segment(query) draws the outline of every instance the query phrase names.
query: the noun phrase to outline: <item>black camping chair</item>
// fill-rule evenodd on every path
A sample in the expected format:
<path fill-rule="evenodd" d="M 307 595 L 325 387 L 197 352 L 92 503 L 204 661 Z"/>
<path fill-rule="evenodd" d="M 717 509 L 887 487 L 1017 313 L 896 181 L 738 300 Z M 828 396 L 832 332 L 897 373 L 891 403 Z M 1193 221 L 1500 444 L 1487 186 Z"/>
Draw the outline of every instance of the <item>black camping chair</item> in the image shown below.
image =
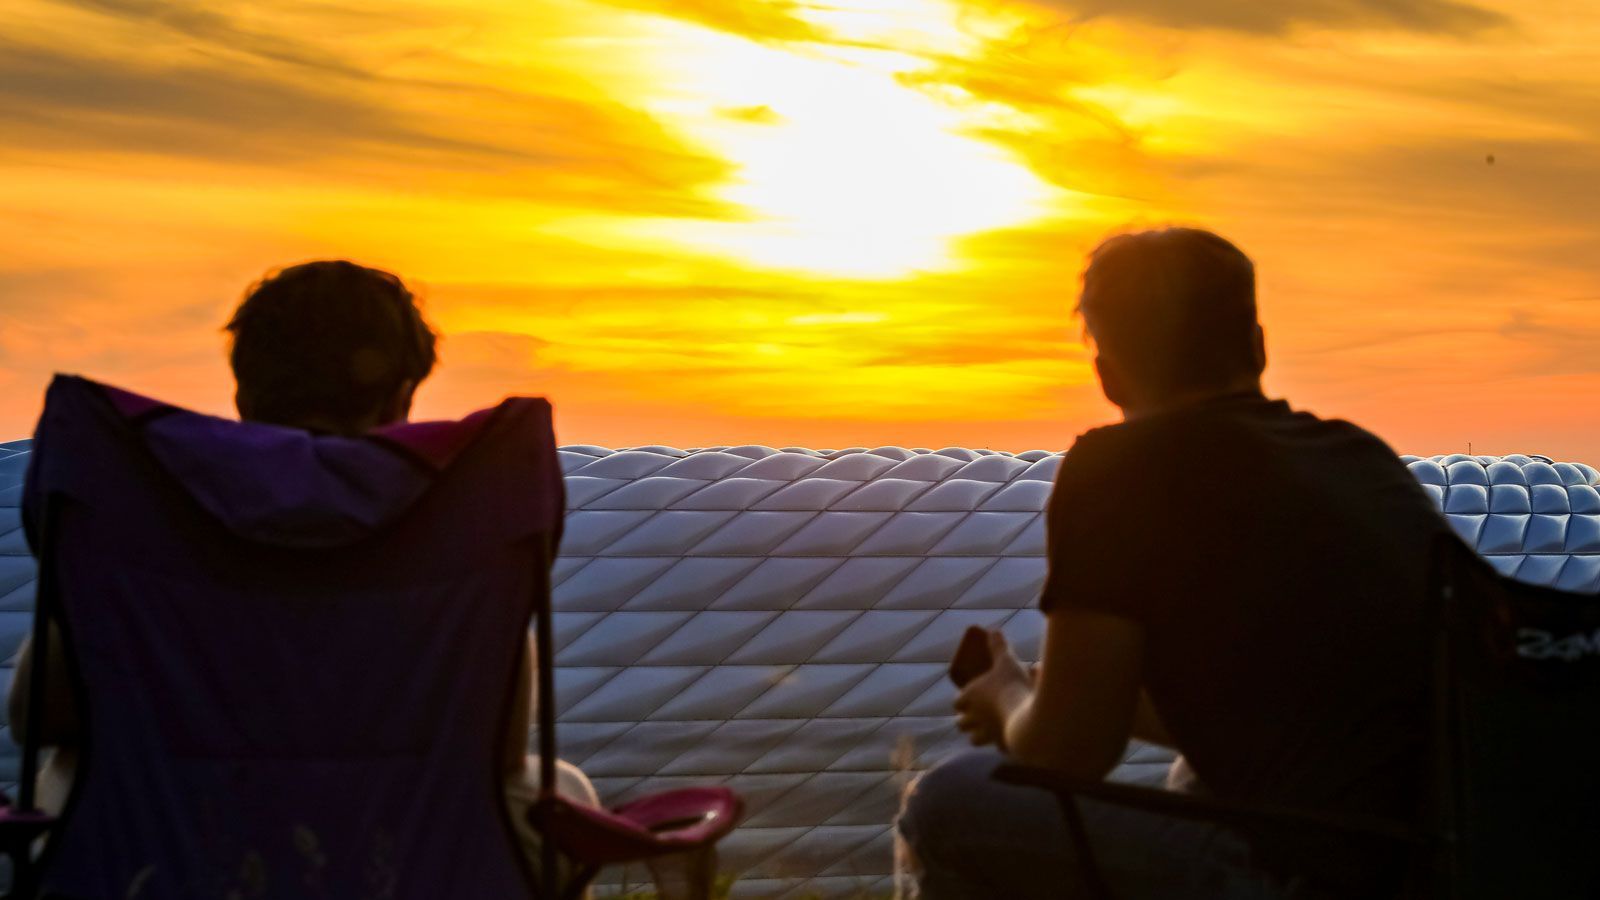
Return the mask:
<path fill-rule="evenodd" d="M 1426 813 L 1413 822 L 1283 808 L 1063 776 L 1050 770 L 1011 764 L 997 768 L 996 780 L 1052 791 L 1060 803 L 1088 894 L 1098 900 L 1115 897 L 1096 864 L 1091 840 L 1077 803 L 1079 797 L 1183 819 L 1246 829 L 1292 829 L 1303 835 L 1393 842 L 1409 849 L 1412 866 L 1401 896 L 1429 900 L 1505 900 L 1512 897 L 1563 900 L 1600 897 L 1600 739 L 1600 598 L 1529 585 L 1503 577 L 1453 535 L 1440 539 L 1434 556 L 1431 597 L 1433 675 Z"/>
<path fill-rule="evenodd" d="M 500 579 L 511 579 L 520 573 L 514 569 L 525 561 L 535 567 L 530 586 L 532 594 L 527 604 L 509 603 L 495 591 L 483 590 L 476 586 L 466 595 L 472 602 L 453 594 L 446 596 L 445 588 L 454 583 L 447 580 L 440 583 L 439 589 L 423 595 L 432 602 L 432 609 L 444 610 L 478 626 L 488 623 L 495 626 L 495 633 L 501 640 L 499 646 L 509 653 L 511 647 L 519 651 L 526 647 L 526 641 L 510 629 L 525 626 L 524 611 L 536 614 L 539 668 L 539 745 L 542 756 L 539 799 L 528 814 L 543 827 L 545 838 L 542 869 L 532 881 L 524 882 L 523 875 L 535 875 L 530 872 L 520 872 L 520 861 L 508 857 L 518 850 L 508 841 L 500 842 L 495 839 L 500 836 L 510 837 L 503 829 L 502 811 L 498 802 L 484 810 L 484 802 L 491 799 L 490 795 L 472 795 L 477 798 L 463 801 L 463 809 L 471 805 L 479 812 L 489 812 L 493 815 L 479 815 L 471 810 L 448 820 L 460 828 L 453 836 L 458 840 L 455 850 L 447 855 L 442 854 L 436 858 L 450 863 L 443 869 L 423 870 L 424 876 L 444 879 L 457 875 L 474 875 L 474 872 L 458 872 L 456 867 L 468 864 L 486 864 L 485 870 L 495 867 L 485 879 L 472 884 L 487 885 L 496 896 L 506 896 L 506 891 L 527 888 L 526 893 L 547 900 L 579 894 L 600 865 L 655 856 L 676 857 L 689 856 L 696 865 L 689 866 L 691 887 L 709 889 L 714 843 L 733 827 L 741 811 L 739 800 L 732 792 L 724 788 L 688 789 L 639 799 L 612 811 L 590 810 L 586 808 L 576 808 L 555 793 L 555 771 L 556 749 L 554 716 L 555 712 L 553 677 L 552 617 L 550 605 L 549 569 L 555 553 L 555 541 L 563 507 L 560 495 L 561 482 L 552 435 L 549 429 L 549 408 L 541 401 L 509 400 L 487 416 L 469 418 L 456 426 L 422 423 L 374 435 L 375 440 L 393 445 L 405 460 L 396 464 L 410 473 L 442 471 L 476 435 L 490 433 L 498 415 L 519 417 L 503 431 L 492 432 L 501 436 L 500 443 L 474 444 L 474 453 L 461 457 L 473 461 L 460 464 L 471 477 L 479 480 L 473 490 L 481 491 L 491 473 L 511 464 L 529 467 L 513 469 L 523 480 L 519 486 L 525 490 L 503 509 L 508 510 L 515 504 L 516 509 L 527 514 L 526 520 L 510 515 L 485 515 L 485 511 L 499 513 L 503 508 L 483 506 L 476 493 L 471 499 L 464 496 L 453 506 L 442 504 L 438 507 L 456 517 L 457 522 L 484 523 L 484 544 L 494 548 L 494 552 L 486 552 L 484 558 L 505 571 L 496 571 Z M 76 602 L 85 595 L 95 593 L 81 588 L 87 582 L 88 572 L 114 572 L 116 568 L 104 564 L 103 558 L 91 559 L 88 566 L 80 561 L 98 549 L 98 544 L 86 538 L 121 533 L 111 531 L 109 523 L 104 531 L 89 531 L 85 522 L 115 523 L 129 532 L 143 529 L 152 534 L 148 523 L 161 517 L 130 517 L 129 509 L 142 510 L 148 508 L 171 511 L 173 520 L 183 526 L 179 531 L 179 538 L 209 539 L 215 537 L 217 544 L 204 543 L 196 556 L 203 557 L 217 546 L 234 539 L 223 535 L 226 530 L 210 528 L 207 510 L 191 502 L 195 497 L 186 494 L 174 495 L 170 504 L 165 503 L 166 495 L 160 495 L 161 502 L 146 502 L 151 498 L 135 491 L 133 500 L 120 493 L 122 485 L 137 486 L 153 494 L 166 490 L 177 490 L 160 477 L 151 477 L 158 463 L 145 452 L 151 446 L 135 438 L 138 430 L 163 423 L 192 421 L 182 411 L 78 379 L 62 378 L 52 386 L 46 417 L 41 424 L 40 435 L 46 435 L 46 422 L 51 430 L 49 440 L 60 440 L 58 455 L 56 468 L 37 465 L 44 456 L 35 456 L 29 471 L 29 497 L 35 500 L 38 519 L 34 545 L 39 562 L 36 605 L 32 631 L 32 676 L 27 689 L 25 717 L 36 726 L 26 728 L 22 750 L 22 768 L 17 803 L 0 805 L 0 851 L 10 857 L 11 869 L 10 884 L 5 896 L 34 899 L 39 891 L 41 879 L 34 853 L 39 837 L 53 827 L 58 827 L 57 846 L 51 848 L 50 865 L 58 868 L 44 872 L 45 880 L 53 879 L 58 872 L 88 873 L 97 875 L 113 870 L 114 863 L 97 869 L 94 861 L 86 862 L 97 849 L 95 842 L 106 838 L 135 837 L 163 834 L 152 828 L 126 827 L 121 819 L 113 817 L 105 819 L 113 824 L 96 832 L 80 832 L 77 845 L 69 843 L 74 837 L 73 833 L 38 811 L 36 803 L 35 787 L 39 764 L 40 745 L 44 737 L 37 725 L 47 694 L 45 682 L 51 667 L 49 656 L 52 648 L 47 637 L 51 622 L 59 624 L 69 657 L 76 657 L 73 661 L 80 664 L 94 660 L 93 656 L 79 656 L 73 652 L 73 624 L 84 625 L 92 620 Z M 326 584 L 326 592 L 331 593 L 342 590 L 350 575 L 364 576 L 365 560 L 358 560 L 349 571 L 330 566 L 327 571 L 312 564 L 336 558 L 326 554 L 318 554 L 313 547 L 310 557 L 293 557 L 304 565 L 278 566 L 285 578 L 309 583 L 318 581 L 324 571 L 331 572 L 336 578 Z M 353 792 L 363 803 L 370 797 L 399 798 L 401 806 L 408 806 L 413 834 L 427 836 L 432 819 L 428 817 L 429 810 L 415 799 L 423 795 L 392 789 L 396 780 L 384 780 L 369 789 L 359 778 L 345 780 L 357 783 Z M 266 712 L 281 717 L 286 710 L 290 712 L 314 707 L 315 724 L 346 715 L 347 709 L 333 704 L 311 702 L 306 690 L 281 692 L 276 696 L 284 702 L 265 705 Z M 261 807 L 263 798 L 282 788 L 289 779 L 280 777 L 283 767 L 276 765 L 284 760 L 302 758 L 292 753 L 257 757 L 267 759 L 275 767 L 268 777 L 233 779 L 241 794 L 248 787 L 251 802 Z M 161 603 L 148 604 L 170 610 L 178 610 L 178 602 L 184 598 L 187 605 L 178 611 L 185 616 L 193 616 L 201 610 L 210 615 L 221 609 L 226 616 L 228 605 L 211 602 L 214 595 L 206 590 L 193 590 L 185 592 L 174 592 Z M 395 651 L 386 657 L 381 654 L 333 654 L 329 657 L 335 662 L 352 666 L 368 667 L 380 662 L 395 668 L 412 666 L 412 657 Z M 466 678 L 434 678 L 420 679 L 425 683 L 446 685 L 455 690 L 464 690 L 463 685 L 476 689 L 494 681 L 493 673 L 510 674 L 509 667 L 494 666 L 492 671 L 487 667 L 480 667 L 481 678 L 470 680 Z M 254 814 L 208 818 L 185 811 L 171 818 L 180 820 L 183 827 L 198 830 L 208 829 L 215 820 L 222 819 L 225 826 L 241 823 L 254 824 Z M 333 892 L 349 894 L 345 886 L 367 877 L 370 867 L 360 865 L 361 856 L 355 853 L 343 855 L 339 886 Z M 132 880 L 129 896 L 140 891 L 168 896 L 174 895 L 174 884 L 187 895 L 189 886 L 199 884 L 200 880 L 177 880 L 157 888 L 145 879 L 145 872 L 139 872 Z M 298 548 L 275 548 L 258 556 L 254 550 L 240 552 L 239 562 L 264 568 L 266 563 L 279 563 L 289 555 L 301 552 Z M 121 803 L 121 807 L 165 810 L 169 804 L 143 802 L 124 785 L 115 790 L 100 790 L 98 802 L 105 803 L 105 798 L 133 798 L 133 802 Z M 455 705 L 463 710 L 477 712 L 474 721 L 489 722 L 493 720 L 493 712 L 501 708 L 499 704 L 475 703 L 475 699 L 465 698 Z M 170 853 L 167 859 L 184 862 L 196 855 L 193 850 L 202 841 L 190 841 L 179 846 L 177 842 L 159 848 L 159 852 Z M 358 729 L 350 729 L 354 739 L 344 749 L 362 752 L 346 754 L 341 761 L 347 763 L 368 759 L 364 737 Z M 160 740 L 139 740 L 131 753 L 143 761 L 148 757 L 160 758 L 164 745 Z M 396 528 L 385 533 L 401 535 L 396 539 L 412 541 L 403 548 L 414 554 L 414 545 L 434 536 L 419 530 Z M 318 833 L 303 825 L 292 828 L 293 841 L 278 841 L 272 850 L 305 853 L 304 849 L 299 849 L 301 829 L 307 830 L 314 840 Z M 98 438 L 103 434 L 95 429 L 102 429 L 107 440 L 96 449 L 106 449 L 105 455 L 93 458 L 78 454 L 80 447 L 94 443 L 80 439 L 86 433 Z M 246 691 L 254 688 L 251 682 L 261 680 L 261 667 L 238 666 L 231 674 L 244 673 L 244 677 L 230 684 L 243 684 Z M 367 699 L 391 692 L 392 678 L 371 679 L 364 683 Z M 303 810 L 307 816 L 317 812 L 314 808 L 320 797 L 302 797 L 296 794 L 295 799 L 307 801 L 304 808 L 294 810 L 295 819 L 288 820 L 279 815 L 275 822 L 304 822 L 299 817 Z M 487 654 L 475 657 L 462 654 L 443 654 L 436 658 L 450 664 L 452 673 L 472 667 L 454 665 L 460 659 L 474 660 L 492 657 Z M 352 821 L 332 816 L 326 818 L 347 833 L 369 829 L 366 821 Z M 487 767 L 495 761 L 490 754 L 477 752 L 481 749 L 476 739 L 486 733 L 476 729 L 472 733 L 475 739 L 465 751 L 478 758 Z M 433 884 L 421 885 L 421 878 L 412 881 L 402 892 L 409 896 L 420 896 L 425 891 L 436 893 L 442 888 Z M 85 807 L 91 804 L 84 798 L 88 792 L 80 790 L 69 801 L 69 815 L 83 816 Z M 558 849 L 566 852 L 574 870 L 572 877 L 563 879 L 554 858 Z M 346 670 L 318 666 L 302 668 L 298 673 L 305 678 L 319 678 L 328 671 L 338 673 Z M 299 630 L 290 633 L 297 636 L 304 634 L 309 628 L 305 623 L 313 621 L 311 616 L 292 616 L 279 619 L 292 619 Z M 280 879 L 275 884 L 273 896 L 285 896 L 285 891 L 294 891 L 295 881 Z M 73 681 L 86 700 L 90 699 L 81 675 L 81 665 L 75 665 Z M 140 629 L 128 629 L 128 640 L 134 640 L 162 630 L 150 627 L 139 634 Z M 271 603 L 276 595 L 276 581 L 259 593 L 265 602 Z M 438 634 L 452 634 L 453 623 L 438 624 L 434 619 L 424 623 L 439 629 Z M 450 573 L 478 571 L 457 562 L 446 562 Z M 79 851 L 74 870 L 60 860 L 74 849 Z M 171 654 L 150 653 L 139 658 L 159 658 L 165 663 L 172 663 Z M 101 741 L 98 750 L 101 760 L 111 758 L 105 748 L 114 742 Z M 186 702 L 173 707 L 184 712 L 206 704 Z M 225 756 L 207 754 L 201 757 L 207 767 Z M 103 717 L 115 710 L 115 704 L 106 703 L 98 708 Z M 76 895 L 104 896 L 110 892 L 92 889 L 93 893 L 73 890 Z M 442 779 L 428 779 L 435 794 L 450 792 L 437 790 Z M 249 446 L 250 441 L 241 439 L 237 444 L 225 444 L 226 449 Z M 318 783 L 327 787 L 339 779 L 334 777 L 322 777 Z M 463 837 L 467 832 L 462 825 L 477 828 L 469 835 L 477 840 L 467 841 Z M 255 840 L 257 836 L 242 830 L 240 841 Z M 58 402 L 66 405 L 60 414 L 52 417 L 50 411 L 55 409 Z M 434 755 L 401 753 L 393 755 L 408 758 Z M 218 694 L 207 698 L 213 708 L 219 705 Z M 315 611 L 325 609 L 323 604 L 310 604 L 305 608 Z M 498 580 L 484 583 L 498 585 L 516 583 L 509 580 Z M 221 672 L 207 670 L 201 677 L 220 676 Z M 35 445 L 35 452 L 48 441 L 42 436 Z M 60 485 L 68 485 L 71 489 L 64 493 L 57 492 Z M 508 689 L 504 697 L 508 703 L 515 692 Z M 134 592 L 130 591 L 118 597 L 125 602 Z M 76 465 L 69 467 L 64 465 L 64 460 L 76 460 Z M 134 708 L 132 704 L 122 704 L 123 713 Z M 447 560 L 453 560 L 456 554 L 439 554 Z M 148 766 L 130 767 L 142 772 L 150 770 Z M 114 619 L 98 619 L 96 624 L 102 625 Z M 402 735 L 395 743 L 411 739 L 409 735 Z M 239 843 L 223 848 L 229 854 Z M 256 623 L 267 620 L 267 615 L 250 621 Z M 323 829 L 322 838 L 328 838 L 332 832 Z M 92 515 L 89 510 L 104 510 L 103 514 Z M 461 531 L 458 535 L 473 535 L 477 532 Z M 102 566 L 98 569 L 90 568 L 97 560 Z M 78 585 L 78 594 L 66 590 Z M 123 896 L 119 885 L 114 896 Z M 81 490 L 82 496 L 74 495 L 71 490 Z M 168 798 L 180 795 L 178 791 L 172 791 Z M 241 629 L 233 634 L 235 638 L 244 633 Z M 436 558 L 424 557 L 428 562 L 437 562 Z M 428 858 L 415 854 L 414 859 L 423 860 Z M 343 864 L 345 860 L 355 860 L 356 864 Z M 75 610 L 79 613 L 78 618 L 68 614 Z M 366 607 L 358 607 L 352 613 L 359 613 Z M 492 743 L 493 749 L 500 750 L 500 744 Z M 107 678 L 100 681 L 102 686 L 112 679 Z M 195 889 L 195 894 L 212 892 Z M 166 541 L 171 546 L 182 541 Z M 278 728 L 274 732 L 283 732 L 290 729 Z M 142 862 L 135 854 L 134 864 Z M 215 622 L 212 618 L 195 621 Z M 75 569 L 71 561 L 80 560 Z M 325 632 L 334 638 L 338 636 L 333 632 Z M 299 788 L 302 795 L 310 789 Z M 320 861 L 315 864 L 321 869 L 324 863 Z M 230 795 L 234 792 L 231 786 L 226 792 Z M 90 744 L 86 733 L 85 748 Z M 95 722 L 85 722 L 86 726 L 93 726 Z M 312 728 L 312 732 L 321 733 L 320 729 Z M 433 569 L 424 573 L 433 576 Z M 186 758 L 193 761 L 196 757 L 191 755 Z M 342 769 L 347 773 L 355 769 Z M 112 851 L 123 849 L 115 846 Z M 531 551 L 524 555 L 523 549 Z"/>
<path fill-rule="evenodd" d="M 1500 576 L 1465 545 L 1451 539 L 1437 575 L 1450 657 L 1447 683 L 1441 686 L 1444 738 L 1435 768 L 1440 819 L 1433 830 L 1442 837 L 1437 896 L 1457 900 L 1519 897 L 1560 899 L 1600 897 L 1600 704 L 1600 595 L 1583 595 L 1525 584 Z"/>
<path fill-rule="evenodd" d="M 604 864 L 650 861 L 664 897 L 709 898 L 716 873 L 716 843 L 734 828 L 743 812 L 742 798 L 726 787 L 685 788 L 649 795 L 611 810 L 593 809 L 572 803 L 556 794 L 556 744 L 553 627 L 547 577 L 548 555 L 540 564 L 535 619 L 540 799 L 526 813 L 543 835 L 539 898 L 573 898 L 581 896 Z M 31 727 L 24 730 L 20 782 L 15 803 L 0 796 L 0 853 L 10 862 L 10 883 L 0 900 L 32 900 L 38 890 L 37 842 L 56 824 L 55 818 L 38 810 L 35 795 L 41 745 L 41 728 Z M 42 709 L 49 661 L 48 625 L 58 615 L 50 505 L 46 503 L 35 614 L 31 631 L 32 659 L 26 702 L 28 711 Z M 564 877 L 558 850 L 572 862 L 572 871 Z"/>
<path fill-rule="evenodd" d="M 574 804 L 556 794 L 556 745 L 553 626 L 547 579 L 549 555 L 540 562 L 535 620 L 540 798 L 527 813 L 544 835 L 538 897 L 543 898 L 579 898 L 604 864 L 651 861 L 664 897 L 709 898 L 716 873 L 715 844 L 732 830 L 743 813 L 742 798 L 726 787 L 684 788 L 647 796 L 611 810 L 598 810 Z M 39 890 L 37 843 L 56 823 L 56 819 L 38 809 L 35 794 L 42 740 L 38 726 L 24 729 L 20 779 L 15 803 L 0 795 L 0 854 L 10 862 L 10 881 L 0 900 L 33 900 Z M 25 706 L 29 712 L 43 708 L 50 647 L 48 627 L 58 614 L 51 505 L 45 504 L 41 527 L 39 579 L 31 635 L 32 661 Z M 556 855 L 560 850 L 573 864 L 565 879 Z"/>
<path fill-rule="evenodd" d="M 733 829 L 744 812 L 742 799 L 727 786 L 674 789 L 644 796 L 610 809 L 591 807 L 565 799 L 555 791 L 557 747 L 552 610 L 547 589 L 535 609 L 537 730 L 540 765 L 540 797 L 527 812 L 528 821 L 542 834 L 541 900 L 573 900 L 581 896 L 604 865 L 645 861 L 650 865 L 661 900 L 710 900 L 716 874 L 716 843 Z M 556 854 L 558 850 L 573 864 L 573 872 L 566 880 L 560 877 Z M 540 570 L 547 577 L 548 565 Z"/>
<path fill-rule="evenodd" d="M 0 853 L 10 864 L 10 881 L 0 900 L 33 897 L 38 889 L 38 870 L 34 849 L 38 841 L 54 827 L 56 819 L 38 809 L 35 795 L 42 739 L 35 712 L 44 706 L 46 679 L 42 676 L 49 664 L 48 626 L 55 615 L 56 589 L 54 567 L 42 559 L 36 590 L 35 613 L 31 626 L 32 669 L 25 700 L 25 713 L 34 725 L 24 728 L 19 781 L 16 800 L 0 799 Z M 41 530 L 47 536 L 52 533 L 52 517 L 47 512 L 41 522 Z M 53 543 L 46 539 L 43 552 L 49 552 Z"/>

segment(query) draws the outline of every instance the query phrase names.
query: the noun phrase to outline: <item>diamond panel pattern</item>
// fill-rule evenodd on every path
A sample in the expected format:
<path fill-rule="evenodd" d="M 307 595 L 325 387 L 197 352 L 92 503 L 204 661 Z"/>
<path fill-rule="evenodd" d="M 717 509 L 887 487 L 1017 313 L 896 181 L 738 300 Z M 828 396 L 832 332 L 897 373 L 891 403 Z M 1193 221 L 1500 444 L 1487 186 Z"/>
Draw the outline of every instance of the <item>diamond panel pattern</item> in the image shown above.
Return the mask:
<path fill-rule="evenodd" d="M 892 820 L 899 791 L 913 772 L 963 746 L 947 712 L 953 692 L 943 670 L 960 632 L 970 623 L 1003 628 L 1021 651 L 1036 652 L 1043 621 L 1033 608 L 1044 574 L 1042 513 L 1061 456 L 1045 451 L 854 449 L 833 451 L 745 446 L 686 451 L 657 446 L 623 450 L 571 445 L 560 450 L 571 510 L 555 580 L 560 736 L 563 756 L 588 771 L 608 801 L 684 784 L 723 782 L 745 793 L 750 818 L 724 842 L 722 856 L 739 897 L 851 896 L 890 889 Z M 1503 571 L 1520 579 L 1576 590 L 1600 591 L 1600 471 L 1534 456 L 1476 457 L 1402 458 L 1453 526 Z M 26 441 L 0 445 L 0 658 L 11 661 L 31 621 L 33 571 L 15 507 L 29 449 Z M 1168 758 L 1151 748 L 1134 746 L 1116 778 L 1158 782 Z M 618 870 L 602 879 L 603 892 L 643 883 L 643 872 Z M 16 778 L 16 750 L 0 745 L 0 783 Z"/>

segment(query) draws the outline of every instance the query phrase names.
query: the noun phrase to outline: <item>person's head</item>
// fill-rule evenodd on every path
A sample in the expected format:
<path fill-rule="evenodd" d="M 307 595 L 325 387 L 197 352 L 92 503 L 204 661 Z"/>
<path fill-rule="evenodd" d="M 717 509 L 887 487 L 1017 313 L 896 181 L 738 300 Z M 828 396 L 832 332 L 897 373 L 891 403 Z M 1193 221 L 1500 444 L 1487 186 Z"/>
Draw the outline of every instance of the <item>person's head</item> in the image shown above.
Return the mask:
<path fill-rule="evenodd" d="M 1264 334 L 1257 320 L 1254 265 L 1237 247 L 1213 233 L 1191 228 L 1168 228 L 1113 236 L 1093 251 L 1084 274 L 1078 310 L 1096 350 L 1096 366 L 1106 397 L 1128 413 L 1138 414 L 1222 394 L 1258 389 L 1265 364 Z"/>
<path fill-rule="evenodd" d="M 412 292 L 394 274 L 340 260 L 308 262 L 272 273 L 250 288 L 226 327 L 232 338 L 230 361 L 237 384 L 236 403 L 241 419 L 348 434 L 406 419 L 415 389 L 436 363 L 436 336 L 422 316 Z"/>

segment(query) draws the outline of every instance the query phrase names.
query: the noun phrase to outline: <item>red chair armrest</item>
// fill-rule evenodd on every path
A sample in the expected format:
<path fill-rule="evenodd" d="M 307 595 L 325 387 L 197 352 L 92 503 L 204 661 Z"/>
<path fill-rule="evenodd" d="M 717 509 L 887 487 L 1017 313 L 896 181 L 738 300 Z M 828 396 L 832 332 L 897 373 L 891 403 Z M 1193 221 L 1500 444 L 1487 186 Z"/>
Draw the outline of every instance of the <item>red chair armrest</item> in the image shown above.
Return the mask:
<path fill-rule="evenodd" d="M 567 856 L 583 864 L 600 865 L 640 860 L 697 849 L 714 844 L 733 829 L 744 809 L 741 799 L 727 788 L 689 788 L 648 795 L 610 810 L 578 804 L 557 795 L 537 801 L 528 812 L 529 822 Z"/>

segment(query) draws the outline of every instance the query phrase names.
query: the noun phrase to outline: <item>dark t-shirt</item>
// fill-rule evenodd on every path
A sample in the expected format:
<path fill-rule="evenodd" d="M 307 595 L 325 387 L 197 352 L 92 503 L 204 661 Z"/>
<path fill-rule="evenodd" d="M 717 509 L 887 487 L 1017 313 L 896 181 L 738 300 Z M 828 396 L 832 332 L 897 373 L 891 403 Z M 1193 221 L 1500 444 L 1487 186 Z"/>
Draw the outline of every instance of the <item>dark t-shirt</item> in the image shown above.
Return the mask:
<path fill-rule="evenodd" d="M 1428 647 L 1423 621 L 1430 542 L 1446 526 L 1415 480 L 1385 443 L 1352 424 L 1293 411 L 1284 403 L 1249 393 L 1089 431 L 1076 441 L 1060 468 L 1048 513 L 1049 572 L 1041 607 L 1089 609 L 1139 622 L 1146 630 L 1143 683 L 1162 722 L 1206 788 L 1222 796 L 1286 806 L 1378 814 L 1411 821 L 1417 814 L 1427 719 Z M 1251 835 L 1266 864 L 1339 877 L 1389 858 L 1354 859 L 1350 849 L 1275 835 Z"/>

